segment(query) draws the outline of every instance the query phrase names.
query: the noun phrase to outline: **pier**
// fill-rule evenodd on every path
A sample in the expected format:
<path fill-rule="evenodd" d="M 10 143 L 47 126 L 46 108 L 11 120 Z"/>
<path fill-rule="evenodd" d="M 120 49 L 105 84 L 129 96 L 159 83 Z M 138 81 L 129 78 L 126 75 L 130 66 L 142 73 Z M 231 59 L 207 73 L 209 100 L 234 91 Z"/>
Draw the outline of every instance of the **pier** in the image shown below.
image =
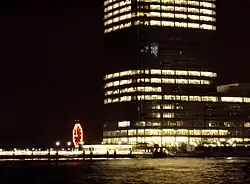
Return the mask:
<path fill-rule="evenodd" d="M 139 150 L 135 149 L 132 145 L 83 145 L 81 149 L 70 149 L 70 148 L 66 150 L 62 149 L 52 149 L 38 150 L 34 149 L 30 150 L 28 149 L 24 150 L 20 150 L 16 149 L 7 151 L 8 150 L 0 150 L 0 159 L 3 160 L 9 160 L 22 159 L 26 160 L 26 159 L 30 160 L 35 159 L 47 160 L 64 159 L 83 159 L 106 158 L 124 158 L 147 157 L 151 157 L 154 155 L 149 150 L 145 151 L 146 150 Z"/>

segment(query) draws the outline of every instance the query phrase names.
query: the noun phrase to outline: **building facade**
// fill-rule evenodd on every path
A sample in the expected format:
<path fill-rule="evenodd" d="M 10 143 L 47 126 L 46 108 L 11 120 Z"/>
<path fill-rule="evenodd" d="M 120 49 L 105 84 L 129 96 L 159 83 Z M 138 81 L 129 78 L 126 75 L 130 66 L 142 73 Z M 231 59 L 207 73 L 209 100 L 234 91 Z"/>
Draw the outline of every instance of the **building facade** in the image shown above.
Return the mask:
<path fill-rule="evenodd" d="M 228 94 L 224 95 L 216 91 L 216 82 L 217 74 L 215 70 L 216 58 L 214 53 L 215 49 L 216 25 L 216 0 L 106 0 L 104 4 L 105 46 L 105 65 L 104 90 L 105 118 L 103 136 L 103 142 L 111 144 L 120 143 L 134 144 L 141 143 L 158 144 L 164 146 L 170 146 L 184 144 L 232 144 L 249 142 L 249 126 L 250 98 L 238 95 L 233 97 Z"/>

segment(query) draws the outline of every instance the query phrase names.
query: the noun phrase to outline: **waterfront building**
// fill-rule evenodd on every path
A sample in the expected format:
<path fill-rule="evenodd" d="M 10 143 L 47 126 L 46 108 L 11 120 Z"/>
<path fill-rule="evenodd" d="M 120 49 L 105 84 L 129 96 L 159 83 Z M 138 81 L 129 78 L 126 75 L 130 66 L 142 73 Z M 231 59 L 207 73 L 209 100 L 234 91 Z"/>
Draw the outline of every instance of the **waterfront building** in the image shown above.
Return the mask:
<path fill-rule="evenodd" d="M 145 143 L 169 146 L 187 144 L 244 144 L 249 141 L 250 133 L 249 129 L 250 125 L 249 115 L 250 109 L 250 98 L 238 94 L 224 93 L 216 89 L 217 74 L 215 70 L 216 58 L 215 54 L 216 14 L 216 0 L 105 0 L 104 5 L 105 46 L 104 51 L 105 61 L 104 92 L 105 118 L 103 136 L 103 142 L 109 144 L 123 143 L 128 144 Z"/>

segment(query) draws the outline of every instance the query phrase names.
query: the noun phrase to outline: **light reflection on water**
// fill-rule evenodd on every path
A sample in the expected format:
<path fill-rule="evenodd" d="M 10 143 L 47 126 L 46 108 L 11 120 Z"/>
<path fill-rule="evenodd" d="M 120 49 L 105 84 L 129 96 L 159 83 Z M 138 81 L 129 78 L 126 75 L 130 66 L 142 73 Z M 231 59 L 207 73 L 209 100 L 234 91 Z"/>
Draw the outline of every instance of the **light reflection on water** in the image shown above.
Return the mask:
<path fill-rule="evenodd" d="M 201 159 L 193 158 L 167 158 L 165 159 L 146 159 L 112 160 L 107 160 L 64 162 L 60 162 L 58 166 L 53 163 L 39 162 L 5 163 L 0 163 L 0 176 L 7 183 L 13 183 L 22 181 L 23 179 L 26 183 L 56 183 L 93 184 L 97 183 L 110 184 L 177 184 L 218 184 L 239 183 L 250 184 L 250 175 L 250 159 L 240 158 L 222 158 L 218 159 L 210 158 Z"/>

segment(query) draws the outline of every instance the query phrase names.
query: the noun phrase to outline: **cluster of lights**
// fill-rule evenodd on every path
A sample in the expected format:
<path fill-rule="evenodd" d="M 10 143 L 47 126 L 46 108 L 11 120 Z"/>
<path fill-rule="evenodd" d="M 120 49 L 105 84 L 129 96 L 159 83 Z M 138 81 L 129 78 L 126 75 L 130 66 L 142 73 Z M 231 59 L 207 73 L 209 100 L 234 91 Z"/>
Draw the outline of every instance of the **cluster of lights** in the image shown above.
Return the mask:
<path fill-rule="evenodd" d="M 247 144 L 250 140 L 249 138 L 211 138 L 197 137 L 177 136 L 152 136 L 128 137 L 124 137 L 120 136 L 120 137 L 107 138 L 103 138 L 104 144 L 116 144 L 121 141 L 124 145 L 125 144 L 147 143 L 152 145 L 155 144 L 169 146 L 177 146 L 183 143 L 198 146 L 198 145 L 202 145 L 207 147 L 224 146 L 234 146 L 238 145 L 241 146 L 246 146 L 244 147 L 250 146 L 249 144 Z"/>
<path fill-rule="evenodd" d="M 152 1 L 142 0 L 138 2 L 145 2 L 144 6 L 138 6 L 137 13 L 132 13 L 131 8 L 131 1 L 120 1 L 116 3 L 113 1 L 104 1 L 105 10 L 104 8 L 105 15 L 104 16 L 105 33 L 129 27 L 133 25 L 137 25 L 171 27 L 175 27 L 194 28 L 212 30 L 216 30 L 216 26 L 213 23 L 216 21 L 215 16 L 215 1 L 200 1 L 170 0 L 158 0 Z M 177 19 L 181 19 L 178 22 Z M 147 19 L 144 18 L 147 17 Z"/>
<path fill-rule="evenodd" d="M 108 131 L 104 131 L 103 135 L 105 136 L 103 137 L 110 137 L 129 136 L 150 136 L 150 135 L 154 136 L 158 135 L 163 136 L 227 136 L 229 132 L 228 130 L 212 129 L 194 129 L 190 130 L 186 129 L 130 129 L 128 130 L 124 130 Z"/>
<path fill-rule="evenodd" d="M 50 155 L 54 156 L 58 155 L 67 156 L 79 156 L 83 154 L 83 151 L 75 150 L 62 150 L 64 149 L 58 150 L 48 149 L 44 151 L 32 149 L 32 150 L 27 149 L 25 150 L 21 150 L 14 148 L 13 151 L 6 151 L 2 149 L 0 151 L 0 156 L 46 156 Z M 83 149 L 86 155 L 88 155 L 91 153 L 99 155 L 102 154 L 106 155 L 108 150 L 110 154 L 114 153 L 115 150 L 117 154 L 129 154 L 131 151 L 133 147 L 133 145 L 121 145 L 121 142 L 120 144 L 112 145 L 85 145 L 84 144 Z M 58 142 L 57 140 L 56 145 L 59 146 L 60 144 L 59 140 Z"/>
<path fill-rule="evenodd" d="M 147 101 L 148 100 L 152 101 L 156 100 L 175 101 L 184 101 L 207 102 L 217 102 L 236 103 L 250 103 L 250 98 L 246 97 L 225 97 L 207 96 L 193 96 L 175 95 L 140 95 L 136 96 L 126 96 L 110 98 L 105 99 L 104 102 L 105 104 L 121 102 L 125 102 L 135 100 L 143 100 Z"/>
<path fill-rule="evenodd" d="M 178 70 L 170 70 L 152 69 L 146 69 L 144 70 L 132 70 L 124 71 L 116 73 L 110 74 L 104 76 L 104 80 L 105 80 L 122 77 L 128 76 L 139 75 L 139 74 L 154 75 L 172 76 L 188 76 L 209 77 L 213 78 L 217 77 L 217 74 L 213 72 L 203 71 L 196 71 Z"/>
<path fill-rule="evenodd" d="M 160 84 L 173 84 L 198 85 L 210 85 L 212 82 L 208 80 L 189 79 L 183 79 L 165 78 L 140 78 L 142 79 L 137 79 L 137 83 L 141 83 L 141 82 L 145 83 Z M 133 82 L 132 79 L 127 79 L 129 80 L 124 80 L 109 82 L 104 85 L 104 89 L 105 88 L 120 86 L 130 84 L 134 83 Z M 126 89 L 121 89 L 121 90 L 134 92 L 141 91 L 155 92 L 155 89 L 153 89 L 149 90 L 150 87 L 149 86 L 147 87 L 140 87 L 131 89 L 124 88 Z M 111 93 L 113 92 L 109 92 L 107 93 Z M 115 91 L 114 93 L 116 93 Z M 123 93 L 122 91 L 121 93 Z"/>

